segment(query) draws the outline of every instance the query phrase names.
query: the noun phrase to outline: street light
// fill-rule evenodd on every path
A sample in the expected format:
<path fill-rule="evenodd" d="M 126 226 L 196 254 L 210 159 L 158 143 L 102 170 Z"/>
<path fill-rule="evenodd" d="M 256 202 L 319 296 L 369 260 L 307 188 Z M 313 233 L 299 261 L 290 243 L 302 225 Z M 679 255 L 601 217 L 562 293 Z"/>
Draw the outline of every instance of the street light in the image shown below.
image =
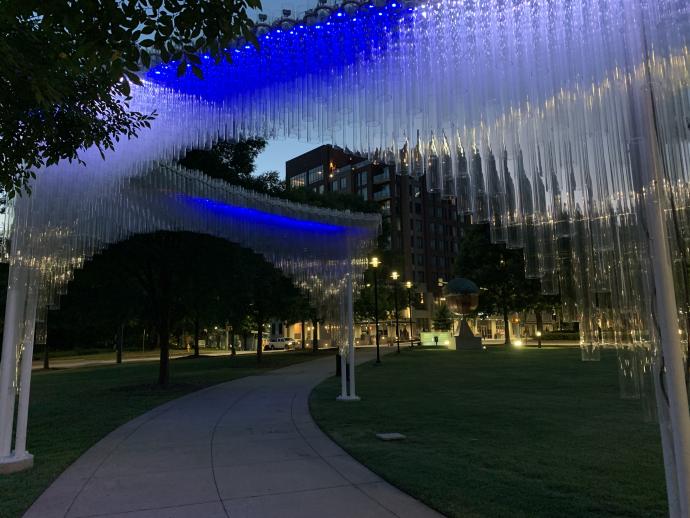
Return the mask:
<path fill-rule="evenodd" d="M 380 357 L 379 328 L 378 309 L 378 291 L 377 270 L 381 263 L 377 257 L 373 257 L 370 261 L 370 265 L 373 269 L 374 279 L 374 294 L 375 328 L 376 359 L 377 364 L 381 364 Z"/>
<path fill-rule="evenodd" d="M 538 330 L 537 329 L 536 334 L 538 341 L 538 348 L 541 348 L 542 346 L 542 341 L 541 343 L 542 337 L 542 332 Z"/>
<path fill-rule="evenodd" d="M 405 288 L 407 289 L 408 297 L 408 303 L 409 325 L 409 332 L 410 346 L 412 347 L 413 342 L 412 341 L 412 314 L 411 297 L 411 293 L 413 285 L 412 281 L 405 281 Z"/>
<path fill-rule="evenodd" d="M 398 271 L 393 271 L 391 274 L 391 278 L 393 279 L 394 295 L 395 320 L 396 322 L 396 335 L 397 353 L 400 354 L 399 326 L 398 301 L 397 287 L 398 289 L 397 283 L 399 276 Z"/>

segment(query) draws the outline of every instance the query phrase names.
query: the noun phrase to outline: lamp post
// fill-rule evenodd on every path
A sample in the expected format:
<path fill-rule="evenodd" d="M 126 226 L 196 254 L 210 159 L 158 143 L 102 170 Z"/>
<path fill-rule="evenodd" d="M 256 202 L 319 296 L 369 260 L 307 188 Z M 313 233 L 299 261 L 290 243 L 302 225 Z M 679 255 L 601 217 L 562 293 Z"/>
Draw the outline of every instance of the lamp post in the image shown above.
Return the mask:
<path fill-rule="evenodd" d="M 412 317 L 411 294 L 412 289 L 413 285 L 411 281 L 405 281 L 405 288 L 407 289 L 408 299 L 408 303 L 409 325 L 409 332 L 410 346 L 412 347 L 413 342 L 412 341 L 412 321 L 413 323 Z"/>
<path fill-rule="evenodd" d="M 373 269 L 374 281 L 374 291 L 375 333 L 376 355 L 376 363 L 381 364 L 380 357 L 379 329 L 378 308 L 378 292 L 377 269 L 381 263 L 377 257 L 373 257 L 370 261 L 370 265 Z"/>
<path fill-rule="evenodd" d="M 398 271 L 393 271 L 391 274 L 391 278 L 393 279 L 394 295 L 395 323 L 396 321 L 396 337 L 397 353 L 400 353 L 399 325 L 398 300 L 397 287 L 397 283 L 399 276 Z"/>
<path fill-rule="evenodd" d="M 444 288 L 448 283 L 444 279 L 439 277 L 437 280 L 437 284 L 439 293 L 438 297 L 435 297 L 435 303 L 441 306 L 445 301 L 444 292 L 443 294 Z M 451 326 L 450 330 L 452 334 L 454 330 L 454 324 L 451 319 Z"/>

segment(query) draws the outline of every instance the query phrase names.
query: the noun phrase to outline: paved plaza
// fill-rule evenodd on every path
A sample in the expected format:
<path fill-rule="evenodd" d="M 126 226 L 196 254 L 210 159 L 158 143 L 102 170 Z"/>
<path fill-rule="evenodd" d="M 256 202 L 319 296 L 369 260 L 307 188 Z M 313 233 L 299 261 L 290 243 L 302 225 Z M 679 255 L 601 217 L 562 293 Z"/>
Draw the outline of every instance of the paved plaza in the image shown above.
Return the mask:
<path fill-rule="evenodd" d="M 118 428 L 90 449 L 58 478 L 27 512 L 26 517 L 84 517 L 99 516 L 193 518 L 240 517 L 410 517 L 421 518 L 439 515 L 389 484 L 351 458 L 319 429 L 309 414 L 308 399 L 312 387 L 334 372 L 334 358 L 328 357 L 211 387 L 163 405 Z M 371 358 L 372 352 L 358 353 L 360 362 Z"/>

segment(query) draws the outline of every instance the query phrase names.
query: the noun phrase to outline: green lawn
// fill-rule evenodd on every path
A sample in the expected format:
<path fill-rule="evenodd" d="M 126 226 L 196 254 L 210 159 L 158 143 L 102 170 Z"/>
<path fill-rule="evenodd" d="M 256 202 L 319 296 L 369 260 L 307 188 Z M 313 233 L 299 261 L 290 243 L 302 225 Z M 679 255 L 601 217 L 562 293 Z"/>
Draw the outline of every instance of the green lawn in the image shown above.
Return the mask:
<path fill-rule="evenodd" d="M 311 412 L 322 428 L 356 458 L 395 485 L 449 516 L 476 517 L 504 517 L 667 516 L 667 511 L 661 450 L 657 424 L 644 422 L 638 401 L 619 400 L 615 353 L 607 352 L 599 363 L 580 363 L 578 350 L 536 350 L 469 352 L 423 349 L 384 356 L 382 366 L 367 364 L 358 369 L 357 387 L 362 402 L 345 404 L 333 401 L 340 382 L 331 378 L 316 388 L 311 397 Z M 408 437 L 402 442 L 382 442 L 375 438 L 375 432 L 400 432 Z"/>
<path fill-rule="evenodd" d="M 115 364 L 116 356 L 115 350 L 91 349 L 86 349 L 80 350 L 76 350 L 56 351 L 51 351 L 50 356 L 50 367 L 60 368 L 64 363 L 72 363 L 80 361 L 111 361 Z M 123 350 L 122 360 L 141 359 L 145 358 L 154 359 L 158 357 L 160 351 L 154 350 L 148 350 L 143 352 L 140 350 Z M 170 357 L 173 358 L 184 356 L 189 356 L 191 352 L 181 349 L 170 349 Z M 43 360 L 42 351 L 34 351 L 33 359 L 34 365 L 43 366 Z M 201 354 L 205 354 L 202 348 Z"/>
<path fill-rule="evenodd" d="M 158 366 L 157 362 L 139 363 L 48 371 L 33 372 L 29 421 L 28 449 L 35 457 L 35 467 L 31 470 L 7 476 L 0 476 L 0 517 L 19 517 L 51 482 L 82 453 L 101 438 L 121 424 L 166 401 L 210 385 L 266 371 L 315 358 L 311 352 L 265 353 L 261 366 L 257 367 L 255 356 L 183 358 L 171 362 L 171 385 L 166 389 L 160 389 L 155 384 Z M 320 355 L 333 353 L 324 350 Z"/>

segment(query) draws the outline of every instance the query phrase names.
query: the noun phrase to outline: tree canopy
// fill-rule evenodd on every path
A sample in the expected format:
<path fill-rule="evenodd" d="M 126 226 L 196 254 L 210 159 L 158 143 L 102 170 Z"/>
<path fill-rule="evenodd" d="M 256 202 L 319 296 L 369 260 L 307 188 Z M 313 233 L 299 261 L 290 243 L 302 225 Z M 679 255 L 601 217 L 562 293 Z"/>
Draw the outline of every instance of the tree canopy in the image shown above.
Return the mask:
<path fill-rule="evenodd" d="M 252 137 L 234 141 L 219 141 L 208 149 L 196 149 L 188 151 L 179 163 L 185 167 L 198 170 L 211 177 L 223 180 L 234 185 L 291 201 L 319 207 L 368 213 L 379 212 L 380 208 L 377 203 L 365 200 L 359 196 L 351 193 L 337 192 L 318 193 L 309 188 L 286 189 L 285 182 L 280 179 L 280 174 L 276 171 L 266 171 L 256 175 L 255 160 L 268 144 L 263 137 Z"/>
<path fill-rule="evenodd" d="M 447 331 L 451 330 L 453 323 L 453 314 L 445 303 L 443 303 L 436 309 L 433 320 L 433 329 L 440 331 Z"/>
<path fill-rule="evenodd" d="M 503 314 L 506 333 L 506 344 L 510 343 L 508 316 L 509 311 L 518 311 L 533 307 L 544 301 L 539 280 L 525 278 L 525 267 L 522 249 L 508 249 L 504 244 L 491 244 L 489 224 L 477 224 L 475 225 L 465 225 L 462 230 L 463 234 L 455 267 L 456 275 L 470 279 L 480 287 L 478 311 L 490 313 L 497 312 Z"/>
<path fill-rule="evenodd" d="M 238 36 L 257 45 L 248 9 L 261 8 L 260 0 L 65 0 L 3 0 L 0 13 L 0 187 L 11 196 L 26 189 L 37 168 L 64 160 L 79 160 L 80 152 L 91 146 L 104 150 L 112 148 L 118 139 L 134 137 L 155 118 L 156 113 L 141 113 L 130 109 L 130 83 L 140 84 L 139 73 L 149 67 L 154 59 L 176 64 L 179 76 L 189 71 L 201 78 L 199 51 L 204 50 L 217 62 L 232 58 L 228 48 Z"/>
<path fill-rule="evenodd" d="M 294 319 L 294 307 L 304 307 L 300 300 L 305 297 L 286 277 L 256 253 L 224 240 L 205 235 L 186 232 L 157 232 L 152 234 L 137 235 L 123 242 L 114 245 L 98 255 L 76 274 L 68 295 L 63 297 L 60 310 L 49 317 L 52 329 L 49 335 L 53 341 L 86 334 L 87 339 L 99 332 L 108 339 L 123 324 L 135 318 L 155 330 L 161 349 L 161 368 L 158 382 L 166 385 L 168 378 L 168 348 L 170 336 L 179 331 L 186 321 L 197 321 L 204 325 L 219 324 L 244 325 L 248 316 L 255 322 L 268 322 L 269 318 Z"/>

